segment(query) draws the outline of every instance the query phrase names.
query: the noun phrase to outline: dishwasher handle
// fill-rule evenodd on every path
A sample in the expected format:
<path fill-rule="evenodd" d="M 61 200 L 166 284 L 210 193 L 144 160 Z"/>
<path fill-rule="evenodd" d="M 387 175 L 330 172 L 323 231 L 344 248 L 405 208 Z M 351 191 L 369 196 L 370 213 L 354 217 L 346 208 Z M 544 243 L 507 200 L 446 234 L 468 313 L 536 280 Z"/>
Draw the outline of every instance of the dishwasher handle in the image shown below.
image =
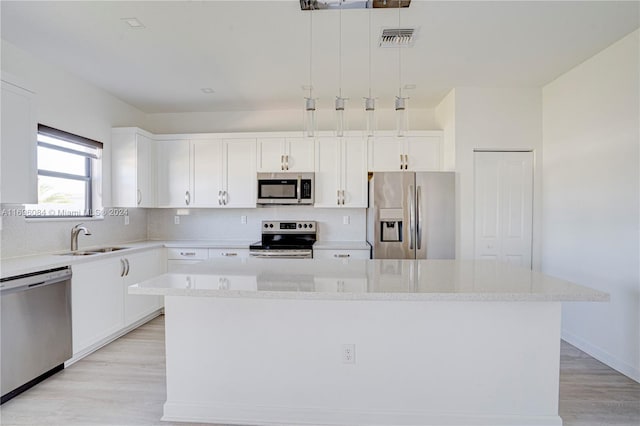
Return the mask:
<path fill-rule="evenodd" d="M 1 280 L 0 289 L 0 294 L 4 295 L 7 294 L 27 290 L 38 287 L 42 287 L 71 279 L 72 273 L 70 268 L 63 268 L 61 269 L 51 270 L 5 278 Z"/>

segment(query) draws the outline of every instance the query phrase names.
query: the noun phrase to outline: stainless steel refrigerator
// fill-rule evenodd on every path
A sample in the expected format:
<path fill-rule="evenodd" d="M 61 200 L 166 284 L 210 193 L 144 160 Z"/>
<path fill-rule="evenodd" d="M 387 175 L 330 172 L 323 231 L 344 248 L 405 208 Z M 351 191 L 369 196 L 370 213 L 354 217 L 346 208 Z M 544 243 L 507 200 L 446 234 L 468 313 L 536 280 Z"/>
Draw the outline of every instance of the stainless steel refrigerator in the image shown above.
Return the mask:
<path fill-rule="evenodd" d="M 377 172 L 372 174 L 369 183 L 369 207 L 367 213 L 367 238 L 373 249 L 372 253 L 373 259 L 455 259 L 455 172 Z"/>

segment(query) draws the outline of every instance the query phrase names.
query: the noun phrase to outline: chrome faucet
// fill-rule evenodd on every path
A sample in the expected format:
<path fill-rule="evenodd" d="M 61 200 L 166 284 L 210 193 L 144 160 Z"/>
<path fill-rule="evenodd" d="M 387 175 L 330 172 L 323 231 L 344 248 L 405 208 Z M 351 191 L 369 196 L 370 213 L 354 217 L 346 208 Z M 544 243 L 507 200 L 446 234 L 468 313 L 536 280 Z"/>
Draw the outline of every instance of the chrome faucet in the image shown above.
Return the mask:
<path fill-rule="evenodd" d="M 81 230 L 85 236 L 86 234 L 87 236 L 92 235 L 90 231 L 85 227 L 81 226 L 84 223 L 79 223 L 72 228 L 71 233 L 71 251 L 77 251 L 78 249 L 78 236 L 80 232 Z"/>

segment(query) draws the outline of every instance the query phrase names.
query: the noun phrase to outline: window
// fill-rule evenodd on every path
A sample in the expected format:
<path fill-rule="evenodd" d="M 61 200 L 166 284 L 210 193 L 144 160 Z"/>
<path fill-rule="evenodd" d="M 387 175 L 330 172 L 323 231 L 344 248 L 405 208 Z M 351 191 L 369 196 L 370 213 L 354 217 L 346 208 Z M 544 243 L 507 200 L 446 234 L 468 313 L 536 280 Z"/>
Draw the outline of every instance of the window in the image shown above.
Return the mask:
<path fill-rule="evenodd" d="M 38 205 L 27 206 L 27 216 L 32 218 L 47 217 L 92 217 L 99 208 L 99 177 L 101 173 L 101 167 L 102 143 L 39 124 L 37 140 L 38 192 Z"/>

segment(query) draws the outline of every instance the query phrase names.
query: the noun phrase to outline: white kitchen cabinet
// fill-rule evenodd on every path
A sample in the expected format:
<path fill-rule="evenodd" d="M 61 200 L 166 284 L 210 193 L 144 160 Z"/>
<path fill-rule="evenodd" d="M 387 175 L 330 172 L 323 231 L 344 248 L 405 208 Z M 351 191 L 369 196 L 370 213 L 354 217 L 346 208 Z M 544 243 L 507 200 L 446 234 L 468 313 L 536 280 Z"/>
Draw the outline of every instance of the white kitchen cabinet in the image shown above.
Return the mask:
<path fill-rule="evenodd" d="M 261 172 L 314 172 L 314 138 L 260 138 L 257 140 L 258 158 L 257 172 Z"/>
<path fill-rule="evenodd" d="M 190 177 L 191 166 L 190 151 L 190 140 L 182 140 L 165 140 L 157 141 L 157 160 L 156 164 L 157 170 L 157 207 L 189 207 L 191 194 Z"/>
<path fill-rule="evenodd" d="M 374 137 L 369 139 L 369 171 L 376 172 L 403 171 L 438 171 L 441 169 L 442 157 L 442 137 L 439 133 L 432 135 L 421 135 L 400 137 L 390 136 Z"/>
<path fill-rule="evenodd" d="M 34 93 L 3 80 L 1 84 L 1 108 L 0 171 L 1 175 L 0 202 L 8 204 L 38 204 L 37 175 L 37 122 L 35 98 Z"/>
<path fill-rule="evenodd" d="M 367 208 L 367 143 L 365 139 L 354 137 L 321 137 L 316 139 L 315 150 L 315 207 L 345 208 Z"/>
<path fill-rule="evenodd" d="M 249 249 L 235 249 L 218 248 L 214 249 L 208 249 L 208 259 L 225 258 L 237 258 L 244 259 L 249 258 Z"/>
<path fill-rule="evenodd" d="M 180 269 L 184 265 L 189 265 L 196 264 L 208 259 L 209 256 L 208 249 L 204 248 L 199 248 L 180 247 L 176 248 L 167 248 L 167 272 L 174 272 Z"/>
<path fill-rule="evenodd" d="M 73 351 L 74 355 L 79 353 L 122 329 L 124 325 L 124 300 L 122 290 L 122 282 L 123 264 L 119 257 L 72 265 L 72 323 Z"/>
<path fill-rule="evenodd" d="M 138 128 L 113 128 L 112 133 L 112 205 L 120 207 L 155 207 L 156 203 L 155 162 L 155 152 L 156 144 L 151 140 L 152 135 Z"/>
<path fill-rule="evenodd" d="M 314 249 L 313 254 L 314 259 L 341 259 L 345 260 L 352 259 L 370 259 L 370 249 L 317 249 L 319 250 Z"/>
<path fill-rule="evenodd" d="M 128 286 L 164 273 L 164 254 L 162 248 L 149 251 L 72 265 L 72 313 L 73 355 L 79 354 L 115 335 L 132 324 L 162 307 L 162 299 L 157 296 L 147 296 L 129 295 L 127 291 Z"/>
<path fill-rule="evenodd" d="M 165 261 L 165 255 L 163 249 L 156 249 L 126 256 L 121 259 L 125 262 L 126 269 L 123 278 L 124 312 L 124 325 L 128 326 L 140 320 L 149 315 L 163 306 L 163 299 L 161 296 L 147 295 L 133 295 L 128 293 L 129 286 L 162 274 L 166 271 Z"/>
<path fill-rule="evenodd" d="M 255 207 L 256 197 L 256 139 L 212 139 L 210 140 L 196 140 L 160 141 L 158 147 L 158 207 L 175 207 L 248 208 Z"/>

